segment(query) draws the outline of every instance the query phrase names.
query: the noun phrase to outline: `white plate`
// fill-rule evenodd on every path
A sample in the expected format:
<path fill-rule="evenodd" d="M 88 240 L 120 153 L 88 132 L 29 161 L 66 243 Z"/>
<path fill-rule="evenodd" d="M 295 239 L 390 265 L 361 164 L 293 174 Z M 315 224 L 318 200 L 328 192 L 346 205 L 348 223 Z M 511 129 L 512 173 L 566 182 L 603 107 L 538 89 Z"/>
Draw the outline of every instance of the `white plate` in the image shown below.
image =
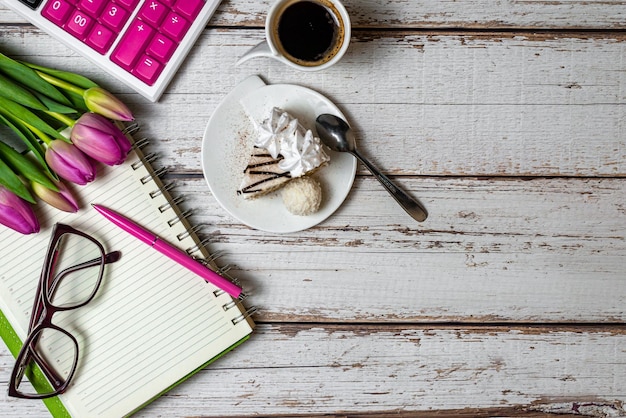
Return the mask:
<path fill-rule="evenodd" d="M 214 112 L 207 125 L 202 142 L 202 165 L 205 178 L 213 195 L 223 208 L 237 220 L 255 229 L 277 233 L 286 233 L 300 231 L 314 226 L 323 221 L 338 209 L 350 191 L 355 177 L 357 162 L 351 154 L 328 151 L 330 163 L 315 173 L 314 177 L 322 186 L 323 200 L 319 211 L 309 216 L 292 215 L 285 207 L 279 191 L 253 199 L 245 199 L 236 192 L 243 178 L 243 172 L 252 149 L 255 131 L 250 118 L 261 121 L 266 118 L 273 107 L 280 107 L 298 119 L 305 128 L 315 131 L 315 119 L 321 113 L 331 113 L 346 119 L 339 109 L 329 100 L 315 91 L 300 86 L 283 84 L 265 85 L 260 78 L 254 76 L 245 80 L 226 96 Z"/>

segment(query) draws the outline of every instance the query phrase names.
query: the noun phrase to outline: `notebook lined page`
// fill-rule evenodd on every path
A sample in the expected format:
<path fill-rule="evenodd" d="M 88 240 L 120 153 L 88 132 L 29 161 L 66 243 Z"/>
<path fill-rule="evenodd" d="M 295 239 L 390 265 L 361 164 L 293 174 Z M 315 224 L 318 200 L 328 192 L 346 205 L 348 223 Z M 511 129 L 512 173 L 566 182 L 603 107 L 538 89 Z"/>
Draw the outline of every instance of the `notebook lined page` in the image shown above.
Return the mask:
<path fill-rule="evenodd" d="M 73 416 L 118 416 L 130 413 L 250 333 L 252 329 L 246 320 L 235 325 L 232 320 L 242 315 L 240 308 L 223 309 L 233 301 L 229 296 L 210 284 L 113 225 L 89 205 L 95 202 L 117 211 L 184 250 L 196 244 L 191 240 L 179 242 L 175 236 L 185 232 L 184 225 L 171 226 L 162 220 L 175 217 L 172 211 L 162 213 L 156 208 L 168 202 L 161 193 L 152 199 L 148 194 L 156 187 L 150 182 L 144 184 L 136 179 L 151 175 L 143 165 L 131 166 L 136 159 L 135 154 L 123 166 L 102 168 L 96 181 L 84 187 L 77 187 L 75 195 L 81 197 L 82 209 L 78 214 L 67 214 L 43 204 L 36 206 L 43 230 L 36 236 L 11 235 L 11 240 L 3 239 L 0 245 L 3 266 L 0 278 L 0 306 L 22 340 L 26 337 L 31 308 L 52 225 L 56 222 L 66 223 L 93 236 L 101 242 L 107 251 L 118 250 L 123 253 L 120 261 L 106 266 L 104 278 L 98 294 L 90 304 L 77 310 L 57 313 L 53 322 L 72 333 L 79 341 L 80 355 L 78 368 L 70 389 L 59 397 Z"/>

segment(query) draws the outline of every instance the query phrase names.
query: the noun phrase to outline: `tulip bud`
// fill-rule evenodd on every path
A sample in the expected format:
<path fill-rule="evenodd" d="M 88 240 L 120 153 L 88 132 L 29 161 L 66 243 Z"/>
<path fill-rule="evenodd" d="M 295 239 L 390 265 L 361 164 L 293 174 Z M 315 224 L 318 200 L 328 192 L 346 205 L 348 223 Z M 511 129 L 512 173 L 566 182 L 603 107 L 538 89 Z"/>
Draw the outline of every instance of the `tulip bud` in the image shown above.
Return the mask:
<path fill-rule="evenodd" d="M 108 165 L 117 165 L 124 162 L 132 146 L 129 140 L 119 128 L 109 120 L 102 116 L 94 113 L 85 113 L 77 120 L 72 129 L 70 138 L 74 145 L 86 154 L 96 160 L 104 163 Z"/>
<path fill-rule="evenodd" d="M 30 234 L 39 232 L 40 226 L 32 207 L 25 201 L 21 199 L 11 192 L 2 186 L 0 186 L 0 224 L 4 225 L 14 230 L 23 234 Z"/>
<path fill-rule="evenodd" d="M 78 148 L 61 140 L 53 140 L 48 143 L 48 148 L 45 155 L 45 159 L 51 169 L 61 177 L 67 180 L 80 185 L 84 185 L 94 180 L 96 176 L 96 164 Z"/>
<path fill-rule="evenodd" d="M 88 109 L 95 113 L 102 115 L 111 119 L 123 121 L 130 121 L 134 119 L 133 115 L 126 105 L 109 92 L 99 87 L 93 87 L 86 90 L 83 94 L 83 98 Z"/>
<path fill-rule="evenodd" d="M 69 190 L 66 185 L 59 181 L 53 182 L 58 189 L 58 193 L 36 182 L 32 182 L 31 185 L 33 191 L 37 196 L 50 205 L 63 211 L 73 213 L 77 212 L 79 208 L 78 204 Z"/>

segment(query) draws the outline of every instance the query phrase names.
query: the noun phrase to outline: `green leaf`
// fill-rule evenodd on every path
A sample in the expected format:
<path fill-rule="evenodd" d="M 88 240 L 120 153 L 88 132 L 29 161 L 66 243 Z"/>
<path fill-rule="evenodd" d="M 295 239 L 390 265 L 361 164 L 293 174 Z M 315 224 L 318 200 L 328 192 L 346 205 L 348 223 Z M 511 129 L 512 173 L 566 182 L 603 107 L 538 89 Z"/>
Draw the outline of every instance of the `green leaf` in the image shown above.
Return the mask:
<path fill-rule="evenodd" d="M 51 190 L 58 191 L 58 188 L 42 170 L 43 168 L 27 157 L 21 154 L 9 146 L 0 141 L 0 156 L 13 170 L 15 172 L 22 175 L 29 180 L 39 183 Z"/>
<path fill-rule="evenodd" d="M 34 113 L 23 106 L 17 103 L 0 96 L 0 109 L 5 115 L 8 113 L 12 115 L 26 124 L 35 127 L 46 134 L 56 138 L 66 140 L 60 133 Z"/>
<path fill-rule="evenodd" d="M 74 73 L 50 68 L 33 64 L 27 62 L 21 61 L 19 62 L 31 68 L 48 74 L 57 78 L 73 84 L 84 89 L 95 87 L 99 87 L 98 84 L 87 78 L 81 75 Z"/>
<path fill-rule="evenodd" d="M 83 96 L 73 92 L 66 90 L 66 96 L 70 102 L 71 102 L 73 107 L 77 109 L 82 113 L 89 111 L 85 103 Z"/>
<path fill-rule="evenodd" d="M 24 126 L 18 121 L 11 121 L 0 113 L 0 121 L 2 122 L 13 130 L 27 146 L 30 151 L 32 151 L 35 157 L 46 170 L 51 177 L 58 181 L 58 176 L 50 168 L 45 160 L 45 151 L 38 140 L 28 128 Z"/>
<path fill-rule="evenodd" d="M 23 184 L 21 180 L 5 162 L 0 158 L 0 184 L 1 184 L 16 195 L 29 202 L 35 204 L 36 202 L 27 187 Z"/>
<path fill-rule="evenodd" d="M 46 106 L 41 103 L 33 94 L 18 83 L 0 74 L 0 95 L 28 107 L 40 110 L 47 110 Z"/>
<path fill-rule="evenodd" d="M 41 110 L 47 110 L 58 113 L 64 114 L 68 114 L 79 113 L 74 107 L 70 107 L 59 103 L 38 92 L 33 93 L 41 102 L 46 108 Z"/>
<path fill-rule="evenodd" d="M 9 77 L 27 86 L 32 89 L 41 93 L 51 98 L 60 103 L 70 105 L 70 104 L 66 97 L 55 87 L 43 79 L 31 68 L 0 53 L 0 71 Z"/>

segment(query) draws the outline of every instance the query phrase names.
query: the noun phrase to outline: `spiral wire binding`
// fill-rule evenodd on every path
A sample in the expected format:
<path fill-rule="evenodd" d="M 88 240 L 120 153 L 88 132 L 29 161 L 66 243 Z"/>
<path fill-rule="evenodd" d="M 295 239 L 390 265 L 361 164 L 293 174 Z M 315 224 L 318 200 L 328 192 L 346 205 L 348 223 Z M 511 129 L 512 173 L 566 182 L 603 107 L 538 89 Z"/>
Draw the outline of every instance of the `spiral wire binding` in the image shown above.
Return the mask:
<path fill-rule="evenodd" d="M 193 234 L 195 234 L 201 229 L 201 225 L 197 224 L 191 227 L 184 232 L 177 235 L 178 242 L 179 241 L 181 241 L 187 238 Z"/>
<path fill-rule="evenodd" d="M 183 202 L 186 198 L 182 195 L 179 195 L 174 198 L 169 202 L 158 207 L 158 210 L 162 213 L 170 209 L 174 206 L 176 206 Z"/>
<path fill-rule="evenodd" d="M 152 153 L 147 154 L 141 159 L 131 164 L 131 167 L 135 170 L 141 167 L 141 165 L 147 162 L 147 163 L 151 163 L 157 159 L 158 159 L 158 155 L 156 153 L 152 152 Z"/>
<path fill-rule="evenodd" d="M 204 238 L 204 239 L 194 246 L 189 248 L 187 251 L 190 254 L 194 253 L 198 251 L 208 243 L 210 242 L 210 239 L 208 238 Z"/>
<path fill-rule="evenodd" d="M 254 314 L 257 310 L 257 308 L 253 306 L 248 309 L 242 314 L 236 317 L 231 320 L 234 326 L 241 322 L 245 320 Z"/>
<path fill-rule="evenodd" d="M 201 229 L 201 225 L 195 225 L 190 227 L 183 233 L 177 235 L 177 239 L 181 241 L 193 235 L 197 244 L 185 250 L 188 254 L 208 268 L 215 269 L 217 273 L 228 279 L 240 287 L 240 281 L 235 277 L 231 276 L 228 272 L 232 267 L 227 264 L 217 268 L 216 260 L 224 255 L 225 251 L 218 251 L 210 253 L 209 257 L 198 257 L 191 255 L 205 248 L 210 239 L 206 238 L 200 241 L 195 234 Z M 181 195 L 175 197 L 171 195 L 170 191 L 175 187 L 173 182 L 164 183 L 160 182 L 162 185 L 148 194 L 153 199 L 163 194 L 167 198 L 168 203 L 160 206 L 158 209 L 162 213 L 172 209 L 185 200 L 185 196 Z M 145 164 L 149 166 L 159 158 L 158 154 L 151 152 L 140 157 L 140 159 L 130 165 L 135 170 Z M 150 174 L 140 179 L 143 185 L 160 178 L 168 171 L 163 167 L 156 170 L 152 170 Z M 240 315 L 231 320 L 234 325 L 245 320 L 257 311 L 256 307 L 250 307 Z M 239 297 L 224 304 L 222 307 L 226 311 L 236 306 L 245 300 L 249 295 L 242 292 Z M 170 227 L 183 220 L 189 218 L 192 214 L 192 210 L 185 210 L 178 215 L 167 222 Z M 138 150 L 143 148 L 148 145 L 150 141 L 146 138 L 142 138 L 133 142 L 133 149 Z M 136 122 L 125 127 L 123 130 L 125 134 L 130 135 L 139 131 L 140 127 Z M 213 292 L 216 298 L 225 293 L 222 289 L 217 289 Z"/>
<path fill-rule="evenodd" d="M 171 219 L 167 222 L 170 227 L 171 227 L 177 223 L 181 222 L 183 219 L 187 219 L 188 218 L 192 215 L 193 211 L 190 209 L 184 211 L 177 216 Z"/>
<path fill-rule="evenodd" d="M 151 181 L 153 181 L 155 177 L 160 177 L 164 175 L 167 171 L 167 168 L 163 167 L 160 168 L 150 173 L 146 176 L 140 179 L 141 180 L 142 184 L 146 184 Z"/>
<path fill-rule="evenodd" d="M 139 123 L 135 122 L 130 124 L 129 124 L 122 128 L 122 132 L 126 135 L 130 135 L 131 136 L 135 133 L 139 131 L 140 127 Z"/>
<path fill-rule="evenodd" d="M 149 193 L 150 197 L 153 199 L 161 195 L 165 192 L 167 192 L 171 191 L 174 187 L 175 186 L 173 182 L 169 182 L 165 184 L 164 183 L 163 187 L 157 189 Z"/>
<path fill-rule="evenodd" d="M 226 311 L 234 307 L 239 303 L 244 301 L 248 296 L 248 295 L 242 292 L 238 298 L 237 299 L 233 299 L 229 302 L 221 306 Z"/>
<path fill-rule="evenodd" d="M 142 138 L 134 140 L 134 141 L 131 148 L 134 150 L 138 150 L 142 149 L 150 143 L 149 139 L 145 137 L 142 137 Z"/>
<path fill-rule="evenodd" d="M 222 251 L 217 257 L 214 253 L 211 257 L 207 258 L 192 257 L 197 261 L 204 265 L 208 268 L 213 268 L 211 264 L 216 265 L 216 260 L 224 254 Z M 216 272 L 219 274 L 228 278 L 235 284 L 240 285 L 239 280 L 235 277 L 230 276 L 227 272 L 231 270 L 232 266 L 228 264 L 217 268 Z M 187 252 L 190 256 L 192 253 L 187 248 Z M 216 292 L 224 292 L 218 289 Z"/>
<path fill-rule="evenodd" d="M 226 254 L 226 252 L 221 250 L 220 251 L 216 251 L 212 253 L 211 253 L 209 257 L 205 258 L 198 259 L 198 261 L 208 266 L 212 263 L 215 263 L 217 259 L 218 259 Z M 206 239 L 202 241 L 204 242 L 208 242 L 210 240 Z M 196 247 L 192 247 L 192 248 L 196 248 L 199 246 L 194 246 Z M 194 252 L 198 251 L 197 249 L 192 252 Z"/>

